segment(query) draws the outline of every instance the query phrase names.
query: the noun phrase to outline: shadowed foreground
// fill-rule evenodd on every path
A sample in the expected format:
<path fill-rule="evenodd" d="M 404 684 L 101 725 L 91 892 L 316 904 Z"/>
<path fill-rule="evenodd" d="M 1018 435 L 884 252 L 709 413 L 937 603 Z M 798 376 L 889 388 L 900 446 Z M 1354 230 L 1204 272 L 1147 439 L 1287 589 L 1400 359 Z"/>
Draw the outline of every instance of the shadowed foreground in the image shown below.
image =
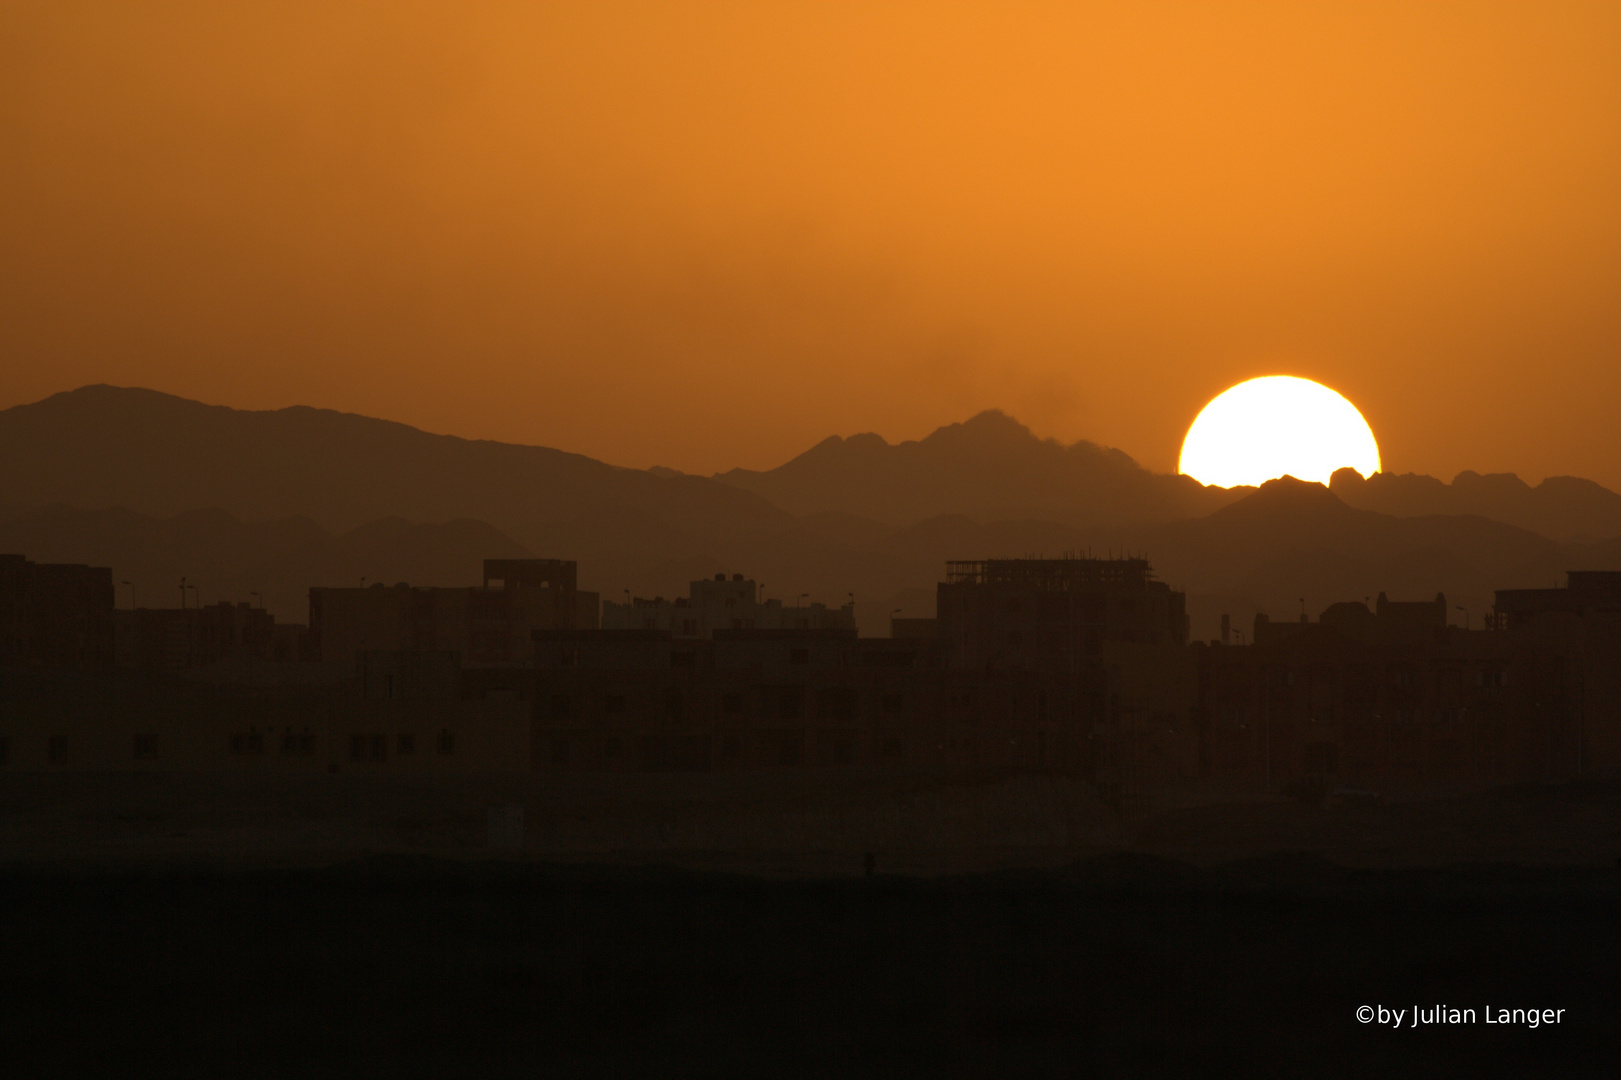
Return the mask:
<path fill-rule="evenodd" d="M 1051 869 L 930 878 L 774 880 L 665 868 L 452 861 L 385 854 L 318 869 L 75 873 L 15 868 L 0 879 L 0 975 L 6 1055 L 14 1075 L 438 1076 L 443 1075 L 1121 1075 L 1177 1073 L 1228 1058 L 1303 1075 L 1351 1075 L 1414 1066 L 1497 1075 L 1607 1071 L 1618 1033 L 1621 873 L 1613 868 L 1490 868 L 1349 870 L 1312 856 L 1279 856 L 1206 868 L 1125 852 Z M 1563 1023 L 1537 1029 L 1483 1024 L 1396 1031 L 1357 1022 L 1358 1005 L 1565 1008 Z"/>

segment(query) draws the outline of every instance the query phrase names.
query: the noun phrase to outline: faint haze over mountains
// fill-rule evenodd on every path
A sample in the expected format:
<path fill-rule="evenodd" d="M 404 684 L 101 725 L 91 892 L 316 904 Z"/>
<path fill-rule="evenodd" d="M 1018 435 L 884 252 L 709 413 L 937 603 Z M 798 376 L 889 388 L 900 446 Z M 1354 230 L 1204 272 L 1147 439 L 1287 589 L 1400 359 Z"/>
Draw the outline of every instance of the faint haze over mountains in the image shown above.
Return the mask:
<path fill-rule="evenodd" d="M 864 633 L 883 632 L 892 609 L 927 616 L 946 559 L 1072 552 L 1147 554 L 1160 577 L 1188 591 L 1195 636 L 1209 637 L 1221 612 L 1246 620 L 1257 609 L 1282 618 L 1383 591 L 1410 598 L 1442 592 L 1478 618 L 1495 588 L 1552 585 L 1567 568 L 1621 569 L 1621 497 L 1587 481 L 1557 477 L 1532 488 L 1512 477 L 1463 474 L 1450 484 L 1419 476 L 1335 477 L 1332 488 L 1290 480 L 1228 491 L 1144 470 L 1119 450 L 1039 439 L 1010 416 L 990 411 L 916 441 L 892 445 L 873 434 L 827 439 L 777 469 L 706 477 L 618 468 L 562 451 L 432 435 L 401 424 L 311 408 L 247 413 L 138 389 L 92 386 L 0 412 L 0 548 L 41 560 L 111 564 L 142 606 L 174 606 L 180 576 L 199 586 L 203 602 L 261 597 L 283 620 L 303 620 L 308 586 L 403 580 L 416 584 L 472 584 L 482 557 L 531 555 L 577 559 L 583 585 L 607 596 L 684 594 L 687 581 L 720 571 L 748 573 L 773 596 L 841 602 L 854 592 Z"/>
<path fill-rule="evenodd" d="M 0 323 L 6 329 L 0 408 L 87 383 L 137 385 L 260 409 L 312 402 L 439 431 L 572 449 L 599 459 L 710 474 L 741 466 L 765 472 L 832 433 L 875 431 L 910 440 L 994 405 L 1047 434 L 1122 448 L 1152 471 L 1172 471 L 1184 429 L 1221 390 L 1261 374 L 1305 375 L 1341 392 L 1368 417 L 1389 467 L 1450 477 L 1465 469 L 1542 477 L 1572 471 L 1621 491 L 1612 417 L 1621 395 L 1621 213 L 1621 5 L 1321 2 L 998 4 L 521 3 L 74 0 L 0 3 Z"/>

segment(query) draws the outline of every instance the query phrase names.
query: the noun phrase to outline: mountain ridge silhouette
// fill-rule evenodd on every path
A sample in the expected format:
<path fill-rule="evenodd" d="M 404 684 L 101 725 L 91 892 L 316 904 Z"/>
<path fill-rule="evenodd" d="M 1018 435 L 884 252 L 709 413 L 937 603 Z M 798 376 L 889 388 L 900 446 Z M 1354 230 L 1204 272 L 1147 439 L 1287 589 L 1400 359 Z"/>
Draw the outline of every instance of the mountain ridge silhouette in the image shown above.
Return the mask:
<path fill-rule="evenodd" d="M 808 476 L 802 495 L 816 495 L 828 475 L 882 459 L 863 498 L 879 497 L 940 461 L 963 470 L 915 501 L 916 518 L 863 514 L 864 503 L 791 512 L 732 480 L 620 468 L 560 451 L 431 435 L 403 425 L 305 407 L 252 414 L 144 391 L 103 387 L 68 393 L 0 414 L 0 547 L 43 561 L 90 561 L 114 567 L 120 581 L 146 566 L 163 597 L 183 573 L 193 581 L 220 580 L 220 599 L 274 590 L 281 618 L 301 618 L 308 585 L 398 577 L 416 584 L 469 584 L 483 556 L 531 554 L 579 560 L 582 585 L 615 599 L 627 587 L 642 595 L 680 595 L 694 575 L 745 571 L 781 598 L 806 592 L 828 602 L 928 595 L 948 559 L 1077 553 L 1146 553 L 1162 578 L 1188 590 L 1197 622 L 1218 605 L 1234 614 L 1351 599 L 1379 591 L 1445 592 L 1478 611 L 1496 588 L 1553 584 L 1565 569 L 1621 567 L 1621 533 L 1564 545 L 1526 527 L 1480 514 L 1390 514 L 1340 497 L 1418 491 L 1404 506 L 1421 511 L 1446 484 L 1338 480 L 1330 487 L 1286 478 L 1251 489 L 1204 489 L 1186 478 L 1155 477 L 1116 450 L 1039 439 L 1006 414 L 985 413 L 910 444 L 892 445 L 875 435 L 828 439 L 788 463 Z M 1570 518 L 1569 490 L 1602 508 L 1613 494 L 1586 483 L 1516 487 L 1488 477 L 1480 491 L 1509 490 L 1523 514 L 1527 490 Z M 963 506 L 1033 460 L 1035 477 L 1068 483 L 1057 496 L 1028 485 L 993 505 Z M 1103 510 L 1062 513 L 1087 483 L 1102 493 Z M 1221 502 L 1203 515 L 1163 516 L 1184 497 Z M 1149 508 L 1138 521 L 1119 513 L 1129 506 Z M 347 461 L 341 450 L 357 441 L 365 444 Z M 974 457 L 987 440 L 1001 451 Z"/>

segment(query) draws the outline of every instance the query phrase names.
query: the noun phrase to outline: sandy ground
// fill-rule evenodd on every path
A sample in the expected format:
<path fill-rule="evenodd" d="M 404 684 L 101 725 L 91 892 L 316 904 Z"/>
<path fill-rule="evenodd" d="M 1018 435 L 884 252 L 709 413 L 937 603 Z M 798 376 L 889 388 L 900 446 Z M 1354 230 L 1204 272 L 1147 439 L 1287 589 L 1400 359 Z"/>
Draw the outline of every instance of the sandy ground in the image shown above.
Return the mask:
<path fill-rule="evenodd" d="M 205 863 L 225 867 L 322 866 L 371 854 L 407 854 L 446 858 L 673 865 L 777 876 L 842 876 L 864 874 L 869 853 L 879 873 L 930 874 L 1058 866 L 1108 852 L 1140 852 L 1205 866 L 1284 853 L 1308 853 L 1350 867 L 1441 867 L 1482 862 L 1576 867 L 1614 866 L 1621 851 L 1621 782 L 1529 786 L 1447 794 L 1330 798 L 1321 805 L 1196 784 L 1135 794 L 1119 813 L 1080 779 L 1052 773 L 885 774 L 851 771 L 684 775 L 573 774 L 404 779 L 379 777 L 132 774 L 9 774 L 0 776 L 0 865 L 71 868 Z M 501 826 L 509 807 L 522 808 L 519 831 Z"/>

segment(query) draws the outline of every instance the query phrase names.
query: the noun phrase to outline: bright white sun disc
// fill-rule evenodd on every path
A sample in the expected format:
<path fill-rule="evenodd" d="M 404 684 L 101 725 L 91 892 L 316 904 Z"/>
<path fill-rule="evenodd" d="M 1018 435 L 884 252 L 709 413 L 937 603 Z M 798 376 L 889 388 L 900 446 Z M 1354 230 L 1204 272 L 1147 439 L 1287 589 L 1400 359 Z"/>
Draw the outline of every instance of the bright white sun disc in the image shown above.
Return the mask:
<path fill-rule="evenodd" d="M 1245 381 L 1223 392 L 1205 406 L 1188 430 L 1181 452 L 1179 471 L 1205 484 L 1226 487 L 1261 484 L 1284 475 L 1326 484 L 1335 470 L 1349 466 L 1366 478 L 1381 469 L 1379 451 L 1370 427 L 1355 406 L 1338 392 L 1311 380 L 1289 376 L 1270 376 Z"/>

